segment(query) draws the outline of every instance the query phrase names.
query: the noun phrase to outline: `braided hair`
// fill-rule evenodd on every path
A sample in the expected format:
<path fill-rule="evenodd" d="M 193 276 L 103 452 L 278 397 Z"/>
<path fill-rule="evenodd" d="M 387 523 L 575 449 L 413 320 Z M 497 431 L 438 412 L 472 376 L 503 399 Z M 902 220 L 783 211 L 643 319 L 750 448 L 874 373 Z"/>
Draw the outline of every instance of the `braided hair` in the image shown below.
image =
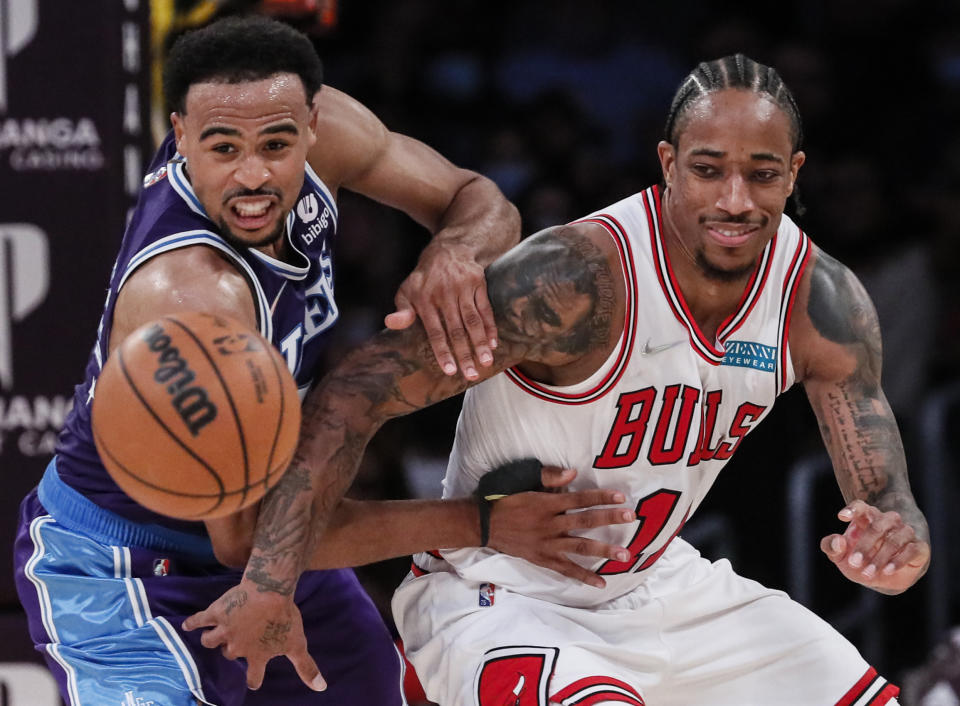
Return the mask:
<path fill-rule="evenodd" d="M 766 95 L 784 111 L 790 121 L 792 148 L 793 153 L 801 149 L 803 133 L 799 110 L 792 94 L 776 70 L 739 53 L 711 61 L 700 63 L 681 83 L 672 101 L 665 128 L 665 141 L 675 145 L 682 127 L 685 115 L 691 105 L 699 98 L 711 92 L 726 89 L 743 89 Z"/>
<path fill-rule="evenodd" d="M 727 89 L 743 89 L 767 96 L 785 112 L 790 124 L 792 153 L 802 149 L 803 129 L 799 109 L 792 93 L 775 69 L 739 53 L 707 62 L 702 62 L 682 81 L 673 98 L 666 122 L 664 139 L 675 147 L 687 112 L 696 100 L 711 92 Z M 796 215 L 803 215 L 806 209 L 800 198 L 799 188 L 795 185 L 790 200 Z"/>

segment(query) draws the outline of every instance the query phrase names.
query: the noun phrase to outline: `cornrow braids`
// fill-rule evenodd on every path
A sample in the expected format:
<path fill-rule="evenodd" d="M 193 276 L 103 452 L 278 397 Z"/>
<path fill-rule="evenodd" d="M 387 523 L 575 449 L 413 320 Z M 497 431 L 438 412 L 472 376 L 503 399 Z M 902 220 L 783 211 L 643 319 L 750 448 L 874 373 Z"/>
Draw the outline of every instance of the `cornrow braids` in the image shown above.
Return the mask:
<path fill-rule="evenodd" d="M 665 140 L 675 145 L 686 112 L 697 99 L 711 92 L 725 89 L 738 88 L 769 96 L 787 115 L 791 126 L 792 148 L 794 152 L 801 149 L 803 135 L 802 124 L 798 107 L 792 94 L 776 70 L 739 53 L 707 62 L 702 62 L 682 81 L 672 101 L 665 127 Z"/>

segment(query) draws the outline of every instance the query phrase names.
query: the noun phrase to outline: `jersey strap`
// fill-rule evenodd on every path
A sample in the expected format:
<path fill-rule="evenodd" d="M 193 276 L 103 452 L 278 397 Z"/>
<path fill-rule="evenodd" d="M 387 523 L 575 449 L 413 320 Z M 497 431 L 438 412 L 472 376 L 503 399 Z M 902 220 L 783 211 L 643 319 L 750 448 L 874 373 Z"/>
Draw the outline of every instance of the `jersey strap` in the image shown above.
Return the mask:
<path fill-rule="evenodd" d="M 778 385 L 777 394 L 784 392 L 788 387 L 788 378 L 787 374 L 789 346 L 789 328 L 795 298 L 812 250 L 809 239 L 801 230 L 800 239 L 784 279 L 778 328 L 779 354 L 778 358 L 776 379 Z"/>

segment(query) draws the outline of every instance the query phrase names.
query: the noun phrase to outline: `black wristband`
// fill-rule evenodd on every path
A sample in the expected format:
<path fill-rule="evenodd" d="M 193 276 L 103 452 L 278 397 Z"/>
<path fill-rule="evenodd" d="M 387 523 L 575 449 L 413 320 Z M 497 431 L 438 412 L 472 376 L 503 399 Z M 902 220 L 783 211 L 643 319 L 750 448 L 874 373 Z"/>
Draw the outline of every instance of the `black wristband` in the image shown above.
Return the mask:
<path fill-rule="evenodd" d="M 477 505 L 479 514 L 480 532 L 480 546 L 484 547 L 488 546 L 490 529 L 490 521 L 492 506 L 492 501 L 480 495 L 475 495 Z"/>
<path fill-rule="evenodd" d="M 544 490 L 541 480 L 542 465 L 538 459 L 526 458 L 505 463 L 487 473 L 479 479 L 478 485 L 474 493 L 477 503 L 479 514 L 481 546 L 486 547 L 489 541 L 491 515 L 493 502 L 499 499 L 519 492 Z"/>

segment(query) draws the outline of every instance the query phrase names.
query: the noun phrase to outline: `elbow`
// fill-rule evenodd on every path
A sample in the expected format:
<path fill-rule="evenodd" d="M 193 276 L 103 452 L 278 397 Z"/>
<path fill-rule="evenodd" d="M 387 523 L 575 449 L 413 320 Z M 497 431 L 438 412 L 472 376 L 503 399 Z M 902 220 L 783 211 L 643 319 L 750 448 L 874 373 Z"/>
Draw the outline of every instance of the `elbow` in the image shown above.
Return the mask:
<path fill-rule="evenodd" d="M 213 542 L 213 549 L 214 555 L 218 562 L 226 567 L 236 569 L 243 569 L 249 559 L 252 549 L 252 535 L 248 541 L 219 541 Z"/>
<path fill-rule="evenodd" d="M 499 191 L 499 187 L 496 187 L 502 198 L 503 220 L 509 226 L 505 229 L 509 232 L 511 240 L 510 247 L 518 244 L 520 240 L 522 224 L 520 213 L 516 205 L 510 201 Z"/>
<path fill-rule="evenodd" d="M 257 505 L 230 516 L 206 521 L 206 526 L 216 560 L 224 566 L 242 569 L 246 564 L 252 551 L 257 514 Z"/>

